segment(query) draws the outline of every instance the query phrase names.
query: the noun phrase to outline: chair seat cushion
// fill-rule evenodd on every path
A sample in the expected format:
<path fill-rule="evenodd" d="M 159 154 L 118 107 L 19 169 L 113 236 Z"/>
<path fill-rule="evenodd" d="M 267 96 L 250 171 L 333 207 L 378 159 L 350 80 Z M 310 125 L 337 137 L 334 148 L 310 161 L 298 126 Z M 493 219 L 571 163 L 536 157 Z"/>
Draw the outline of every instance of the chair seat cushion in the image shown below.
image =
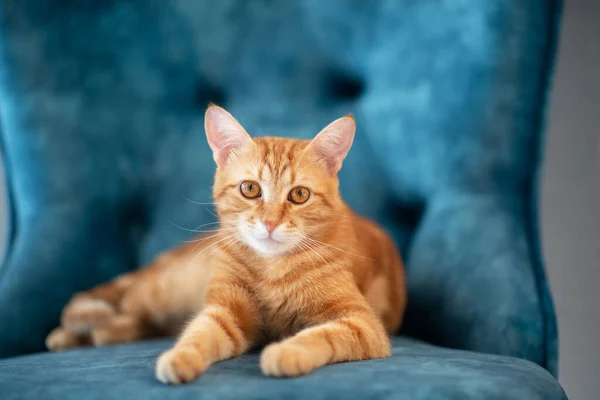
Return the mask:
<path fill-rule="evenodd" d="M 551 399 L 567 399 L 559 384 L 547 371 L 533 363 L 516 358 L 441 348 L 406 338 L 394 337 L 393 342 L 393 356 L 385 359 L 346 363 L 327 366 L 307 376 L 293 379 L 276 379 L 262 376 L 258 363 L 258 352 L 213 365 L 200 379 L 190 384 L 176 387 L 163 385 L 154 378 L 154 363 L 158 355 L 172 344 L 171 340 L 148 341 L 133 344 L 90 349 L 83 349 L 51 354 L 43 353 L 0 360 L 0 397 L 5 400 L 24 399 L 160 399 L 296 399 L 350 399 L 355 398 L 428 400 L 443 399 Z"/>

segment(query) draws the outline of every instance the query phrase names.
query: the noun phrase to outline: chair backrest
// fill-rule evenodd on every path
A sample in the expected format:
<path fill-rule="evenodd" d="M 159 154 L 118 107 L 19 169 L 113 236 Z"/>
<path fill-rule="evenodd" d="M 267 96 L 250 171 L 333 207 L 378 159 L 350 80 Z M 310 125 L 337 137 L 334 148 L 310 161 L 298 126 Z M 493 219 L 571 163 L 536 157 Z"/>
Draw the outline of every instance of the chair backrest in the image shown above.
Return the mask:
<path fill-rule="evenodd" d="M 559 1 L 494 0 L 475 2 L 427 0 L 291 0 L 287 1 L 189 0 L 140 2 L 133 0 L 77 1 L 4 0 L 0 8 L 0 109 L 2 145 L 7 164 L 13 220 L 10 250 L 0 276 L 0 354 L 7 355 L 42 349 L 44 335 L 57 323 L 59 312 L 70 295 L 144 263 L 161 250 L 179 243 L 187 234 L 172 224 L 191 228 L 214 218 L 208 210 L 185 199 L 208 203 L 214 165 L 202 131 L 203 112 L 209 100 L 228 108 L 252 133 L 309 138 L 333 118 L 353 112 L 359 126 L 355 144 L 341 174 L 343 196 L 355 210 L 381 222 L 394 235 L 407 261 L 410 303 L 404 332 L 442 345 L 523 357 L 553 370 L 557 358 L 554 314 L 540 258 L 536 216 L 537 177 L 544 105 L 552 65 Z"/>

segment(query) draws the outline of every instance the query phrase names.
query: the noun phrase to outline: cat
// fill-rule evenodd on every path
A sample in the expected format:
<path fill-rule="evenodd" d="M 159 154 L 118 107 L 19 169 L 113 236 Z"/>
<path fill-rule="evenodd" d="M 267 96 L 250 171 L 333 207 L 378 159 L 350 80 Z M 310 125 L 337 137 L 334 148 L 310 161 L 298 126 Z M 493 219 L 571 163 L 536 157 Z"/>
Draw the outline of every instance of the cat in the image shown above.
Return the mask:
<path fill-rule="evenodd" d="M 213 190 L 214 203 L 219 218 L 218 227 L 196 241 L 163 253 L 148 266 L 116 278 L 110 282 L 73 296 L 63 311 L 61 325 L 49 334 L 45 343 L 50 350 L 60 350 L 81 346 L 129 342 L 145 338 L 180 334 L 176 344 L 157 359 L 155 374 L 162 383 L 179 384 L 194 380 L 214 362 L 238 356 L 255 346 L 267 345 L 260 355 L 260 368 L 266 376 L 291 377 L 306 374 L 326 364 L 391 356 L 391 347 L 388 335 L 399 329 L 407 302 L 403 263 L 394 243 L 376 224 L 352 212 L 340 197 L 337 175 L 352 144 L 356 128 L 354 118 L 348 114 L 325 127 L 312 141 L 271 137 L 251 138 L 242 126 L 223 108 L 211 104 L 205 114 L 205 132 L 217 166 Z"/>

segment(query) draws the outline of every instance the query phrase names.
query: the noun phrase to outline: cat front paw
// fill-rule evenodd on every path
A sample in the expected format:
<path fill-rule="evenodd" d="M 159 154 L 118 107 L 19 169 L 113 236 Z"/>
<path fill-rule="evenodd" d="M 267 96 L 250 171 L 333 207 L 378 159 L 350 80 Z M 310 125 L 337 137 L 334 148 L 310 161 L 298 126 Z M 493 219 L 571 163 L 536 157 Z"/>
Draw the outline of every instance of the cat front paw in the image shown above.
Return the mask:
<path fill-rule="evenodd" d="M 206 370 L 209 364 L 201 353 L 194 349 L 189 347 L 178 348 L 176 347 L 163 353 L 159 358 L 156 364 L 156 378 L 163 383 L 168 384 L 181 384 L 189 382 L 196 378 Z"/>
<path fill-rule="evenodd" d="M 303 346 L 283 342 L 269 345 L 262 351 L 260 359 L 260 367 L 263 373 L 268 376 L 279 377 L 294 377 L 304 375 L 324 364 L 318 355 Z"/>

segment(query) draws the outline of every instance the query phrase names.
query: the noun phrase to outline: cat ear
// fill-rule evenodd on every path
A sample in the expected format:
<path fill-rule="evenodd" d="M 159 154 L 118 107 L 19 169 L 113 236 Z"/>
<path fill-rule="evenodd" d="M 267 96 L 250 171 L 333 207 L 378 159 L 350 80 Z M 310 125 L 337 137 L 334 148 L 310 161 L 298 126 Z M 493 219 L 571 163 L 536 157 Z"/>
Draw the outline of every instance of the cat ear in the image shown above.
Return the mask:
<path fill-rule="evenodd" d="M 229 113 L 224 109 L 211 103 L 206 111 L 205 116 L 205 130 L 209 146 L 213 152 L 213 158 L 219 167 L 223 167 L 231 153 L 253 145 L 254 143 L 249 135 L 237 120 Z"/>
<path fill-rule="evenodd" d="M 335 174 L 341 169 L 343 161 L 352 145 L 356 128 L 355 119 L 350 114 L 332 122 L 321 131 L 313 140 L 309 145 L 312 151 L 320 158 L 326 161 L 330 173 Z"/>

